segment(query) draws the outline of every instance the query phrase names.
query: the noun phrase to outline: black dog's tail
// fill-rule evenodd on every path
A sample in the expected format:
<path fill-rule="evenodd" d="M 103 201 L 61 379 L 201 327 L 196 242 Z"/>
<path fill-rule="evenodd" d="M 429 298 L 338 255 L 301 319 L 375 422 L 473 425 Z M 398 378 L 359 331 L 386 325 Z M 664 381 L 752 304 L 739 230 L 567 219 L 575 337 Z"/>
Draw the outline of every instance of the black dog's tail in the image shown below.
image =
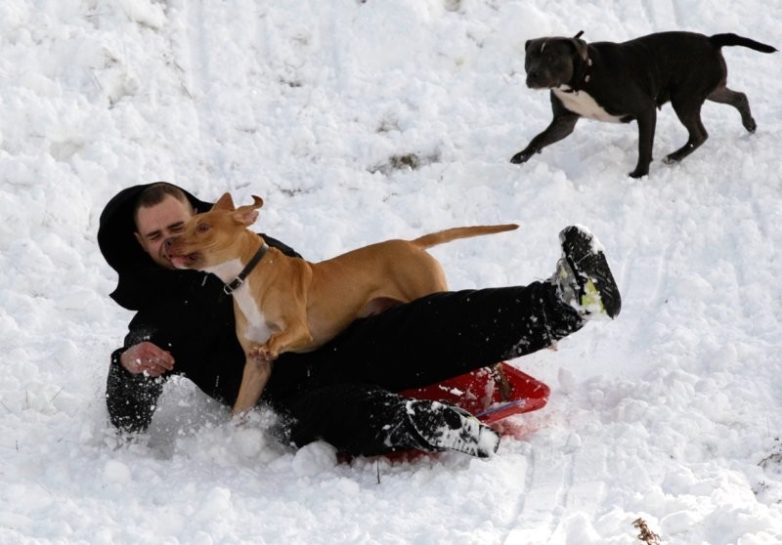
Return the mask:
<path fill-rule="evenodd" d="M 765 44 L 731 33 L 727 33 L 725 34 L 718 34 L 714 35 L 709 38 L 710 42 L 717 47 L 728 46 L 741 46 L 765 53 L 772 53 L 777 51 L 777 49 L 769 45 Z"/>

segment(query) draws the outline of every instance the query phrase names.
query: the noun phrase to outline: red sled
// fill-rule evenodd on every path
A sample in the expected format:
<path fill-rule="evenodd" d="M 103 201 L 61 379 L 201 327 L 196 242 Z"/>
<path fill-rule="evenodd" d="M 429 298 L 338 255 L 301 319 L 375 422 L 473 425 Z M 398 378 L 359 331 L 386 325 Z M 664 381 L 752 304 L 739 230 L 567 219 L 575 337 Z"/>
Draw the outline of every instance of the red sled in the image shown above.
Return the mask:
<path fill-rule="evenodd" d="M 426 387 L 406 390 L 400 393 L 408 397 L 446 402 L 461 407 L 479 418 L 482 422 L 491 425 L 510 416 L 540 409 L 546 405 L 550 391 L 549 387 L 543 383 L 504 362 L 500 362 L 492 367 L 479 369 Z"/>

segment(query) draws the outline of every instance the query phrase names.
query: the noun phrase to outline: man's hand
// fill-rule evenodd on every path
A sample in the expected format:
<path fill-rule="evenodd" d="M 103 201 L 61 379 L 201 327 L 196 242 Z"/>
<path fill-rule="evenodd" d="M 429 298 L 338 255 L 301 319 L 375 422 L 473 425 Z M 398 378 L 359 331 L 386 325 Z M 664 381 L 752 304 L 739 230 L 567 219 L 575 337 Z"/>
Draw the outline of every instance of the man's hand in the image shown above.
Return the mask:
<path fill-rule="evenodd" d="M 174 358 L 169 352 L 148 341 L 145 341 L 132 346 L 123 352 L 120 357 L 120 363 L 126 370 L 133 374 L 139 374 L 143 373 L 151 377 L 158 377 L 174 368 Z"/>

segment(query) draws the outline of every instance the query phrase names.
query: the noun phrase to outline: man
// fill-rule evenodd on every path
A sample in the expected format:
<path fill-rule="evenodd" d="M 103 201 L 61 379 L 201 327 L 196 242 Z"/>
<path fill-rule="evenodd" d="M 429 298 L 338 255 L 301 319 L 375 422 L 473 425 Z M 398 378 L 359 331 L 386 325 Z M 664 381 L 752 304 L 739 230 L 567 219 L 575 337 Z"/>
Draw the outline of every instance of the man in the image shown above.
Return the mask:
<path fill-rule="evenodd" d="M 432 384 L 504 360 L 537 351 L 581 328 L 587 320 L 600 313 L 614 318 L 622 307 L 619 293 L 598 242 L 583 228 L 569 227 L 559 233 L 564 253 L 551 280 L 523 286 L 439 293 L 388 309 L 381 314 L 356 320 L 342 333 L 318 350 L 305 354 L 285 353 L 278 358 L 261 400 L 280 414 L 284 439 L 298 446 L 323 438 L 348 455 L 373 455 L 413 448 L 428 451 L 454 450 L 485 458 L 497 450 L 499 435 L 462 409 L 447 404 L 406 398 L 395 392 Z M 124 189 L 109 202 L 101 215 L 98 239 L 103 256 L 119 275 L 118 287 L 110 296 L 121 306 L 136 311 L 123 346 L 113 352 L 107 382 L 107 406 L 112 423 L 123 432 L 138 432 L 149 426 L 164 380 L 175 373 L 186 376 L 209 396 L 231 406 L 237 396 L 245 359 L 235 333 L 232 301 L 218 277 L 203 272 L 175 269 L 166 254 L 164 240 L 177 235 L 192 214 L 208 210 L 211 206 L 171 183 L 160 182 Z M 266 242 L 287 254 L 299 257 L 292 249 L 264 234 Z"/>

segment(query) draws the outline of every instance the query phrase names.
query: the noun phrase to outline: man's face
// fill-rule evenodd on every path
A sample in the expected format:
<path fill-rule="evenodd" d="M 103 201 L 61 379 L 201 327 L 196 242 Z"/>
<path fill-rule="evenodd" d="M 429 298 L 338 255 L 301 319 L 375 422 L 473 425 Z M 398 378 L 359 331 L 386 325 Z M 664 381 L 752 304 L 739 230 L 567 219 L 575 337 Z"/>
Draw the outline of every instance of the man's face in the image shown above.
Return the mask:
<path fill-rule="evenodd" d="M 142 247 L 156 263 L 166 268 L 173 269 L 174 267 L 165 251 L 164 244 L 165 240 L 182 232 L 185 222 L 192 217 L 193 213 L 190 203 L 185 203 L 170 195 L 166 195 L 160 203 L 149 207 L 142 207 L 137 211 L 136 222 L 136 231 L 135 235 Z"/>

